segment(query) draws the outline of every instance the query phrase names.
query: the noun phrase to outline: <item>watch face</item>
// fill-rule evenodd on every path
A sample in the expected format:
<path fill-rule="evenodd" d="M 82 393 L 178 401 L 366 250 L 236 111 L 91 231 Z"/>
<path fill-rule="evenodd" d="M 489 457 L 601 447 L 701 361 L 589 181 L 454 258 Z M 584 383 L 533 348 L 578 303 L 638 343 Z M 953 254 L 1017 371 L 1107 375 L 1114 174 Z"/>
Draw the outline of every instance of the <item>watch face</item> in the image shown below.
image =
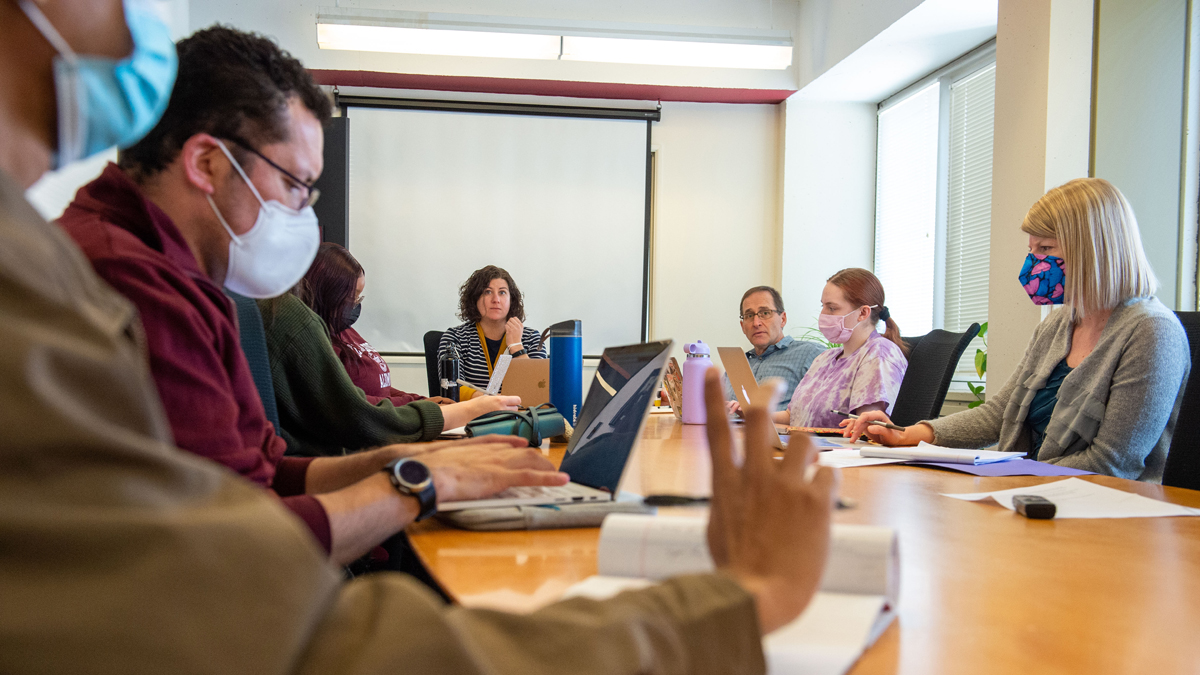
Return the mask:
<path fill-rule="evenodd" d="M 396 469 L 399 479 L 409 486 L 420 486 L 430 479 L 430 473 L 427 467 L 423 464 L 417 461 L 405 461 L 398 464 Z"/>

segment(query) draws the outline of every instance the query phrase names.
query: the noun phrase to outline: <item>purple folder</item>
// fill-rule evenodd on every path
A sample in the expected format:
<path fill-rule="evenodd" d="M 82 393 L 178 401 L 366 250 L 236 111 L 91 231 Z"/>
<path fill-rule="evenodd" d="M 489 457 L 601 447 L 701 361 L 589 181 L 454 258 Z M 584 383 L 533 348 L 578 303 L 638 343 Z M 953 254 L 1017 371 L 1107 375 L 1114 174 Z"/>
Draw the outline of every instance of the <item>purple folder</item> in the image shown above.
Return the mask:
<path fill-rule="evenodd" d="M 1093 472 L 1055 465 L 1022 458 L 1000 462 L 981 465 L 975 465 L 933 462 L 906 462 L 905 464 L 915 466 L 923 466 L 946 469 L 986 477 L 1019 476 L 1066 476 L 1093 475 Z"/>

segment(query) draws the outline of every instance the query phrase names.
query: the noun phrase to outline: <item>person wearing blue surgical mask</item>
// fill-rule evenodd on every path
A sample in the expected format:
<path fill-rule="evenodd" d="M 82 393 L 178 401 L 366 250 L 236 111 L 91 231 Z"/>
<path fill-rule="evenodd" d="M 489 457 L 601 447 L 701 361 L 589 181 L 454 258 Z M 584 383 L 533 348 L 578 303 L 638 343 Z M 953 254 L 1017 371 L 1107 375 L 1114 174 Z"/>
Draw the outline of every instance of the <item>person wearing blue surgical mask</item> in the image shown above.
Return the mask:
<path fill-rule="evenodd" d="M 1160 482 L 1190 367 L 1189 343 L 1178 318 L 1154 297 L 1157 281 L 1144 252 L 1135 215 L 1128 201 L 1114 185 L 1100 178 L 1077 179 L 1047 192 L 1028 212 L 1020 228 L 1029 236 L 1029 251 L 1024 260 L 1014 261 L 1014 280 L 1035 305 L 1057 308 L 1037 327 L 1021 361 L 1006 383 L 996 388 L 989 387 L 986 402 L 979 407 L 895 431 L 867 424 L 868 420 L 887 421 L 887 416 L 877 411 L 864 414 L 851 430 L 888 445 L 914 445 L 922 441 L 950 447 L 979 448 L 999 443 L 999 450 L 1024 453 L 1030 459 L 1130 479 Z"/>

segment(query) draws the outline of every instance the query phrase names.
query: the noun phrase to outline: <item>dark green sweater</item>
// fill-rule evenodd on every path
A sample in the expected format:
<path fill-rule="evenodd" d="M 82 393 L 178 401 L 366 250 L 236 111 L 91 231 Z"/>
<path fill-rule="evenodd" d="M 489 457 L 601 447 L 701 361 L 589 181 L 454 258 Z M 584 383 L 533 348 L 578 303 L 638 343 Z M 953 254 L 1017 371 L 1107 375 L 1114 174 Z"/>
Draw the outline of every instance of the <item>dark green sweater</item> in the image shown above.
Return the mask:
<path fill-rule="evenodd" d="M 442 432 L 444 422 L 439 406 L 431 401 L 417 401 L 397 408 L 387 399 L 373 405 L 368 402 L 363 391 L 354 385 L 334 352 L 323 321 L 297 297 L 286 293 L 278 299 L 258 301 L 263 316 L 270 366 L 281 425 L 289 442 L 289 453 L 308 455 L 338 455 L 387 444 L 433 440 Z"/>

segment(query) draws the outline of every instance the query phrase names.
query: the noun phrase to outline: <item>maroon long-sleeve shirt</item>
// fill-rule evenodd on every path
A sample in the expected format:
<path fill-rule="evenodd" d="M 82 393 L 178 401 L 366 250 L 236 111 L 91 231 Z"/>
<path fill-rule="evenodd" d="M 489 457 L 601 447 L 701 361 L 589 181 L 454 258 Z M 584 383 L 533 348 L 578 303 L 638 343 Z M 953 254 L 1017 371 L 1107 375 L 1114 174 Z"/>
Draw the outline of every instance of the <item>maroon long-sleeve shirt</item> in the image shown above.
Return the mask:
<path fill-rule="evenodd" d="M 382 357 L 357 331 L 351 327 L 339 332 L 332 341 L 334 350 L 354 384 L 364 391 L 369 402 L 373 405 L 384 399 L 391 400 L 394 405 L 401 406 L 416 400 L 422 400 L 426 397 L 397 390 L 391 386 L 390 369 Z"/>
<path fill-rule="evenodd" d="M 80 189 L 58 223 L 80 246 L 99 275 L 137 307 L 145 335 L 151 371 L 164 406 L 177 446 L 223 465 L 280 496 L 285 506 L 303 519 L 328 553 L 331 542 L 328 516 L 318 500 L 305 494 L 305 474 L 312 458 L 283 457 L 286 445 L 268 420 L 240 344 L 234 305 L 201 270 L 177 226 L 115 165 L 110 163 L 98 178 Z"/>

